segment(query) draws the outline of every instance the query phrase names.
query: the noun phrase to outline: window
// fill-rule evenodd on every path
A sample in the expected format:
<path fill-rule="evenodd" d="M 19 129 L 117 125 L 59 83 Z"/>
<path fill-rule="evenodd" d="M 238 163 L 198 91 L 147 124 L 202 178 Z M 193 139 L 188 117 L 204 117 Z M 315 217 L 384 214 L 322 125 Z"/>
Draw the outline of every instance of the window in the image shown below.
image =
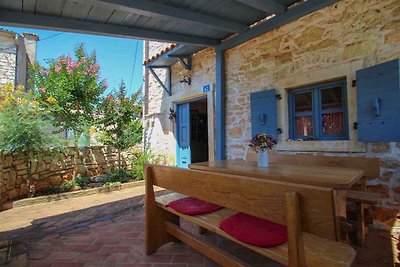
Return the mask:
<path fill-rule="evenodd" d="M 339 140 L 348 139 L 348 132 L 346 102 L 346 80 L 341 80 L 334 82 L 320 84 L 309 87 L 293 90 L 289 92 L 289 104 L 290 138 L 296 140 Z"/>

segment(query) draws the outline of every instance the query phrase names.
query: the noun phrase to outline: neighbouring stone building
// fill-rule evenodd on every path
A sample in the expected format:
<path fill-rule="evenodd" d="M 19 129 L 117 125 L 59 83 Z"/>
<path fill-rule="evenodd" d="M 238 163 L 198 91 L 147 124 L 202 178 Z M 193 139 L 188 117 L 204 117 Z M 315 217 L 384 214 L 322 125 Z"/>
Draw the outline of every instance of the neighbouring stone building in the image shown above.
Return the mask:
<path fill-rule="evenodd" d="M 39 41 L 39 36 L 29 33 L 23 33 L 21 36 L 17 33 L 0 28 L 0 86 L 6 83 L 10 83 L 14 85 L 27 85 L 28 75 L 28 64 L 36 62 L 37 41 Z"/>
<path fill-rule="evenodd" d="M 384 197 L 375 213 L 375 219 L 382 222 L 390 221 L 399 211 L 400 197 L 400 142 L 359 142 L 357 129 L 353 125 L 357 120 L 357 90 L 353 82 L 356 78 L 356 71 L 385 62 L 400 58 L 400 0 L 344 0 L 269 32 L 236 47 L 226 51 L 225 68 L 226 131 L 225 133 L 226 157 L 230 159 L 245 159 L 249 150 L 248 145 L 251 135 L 251 117 L 250 94 L 267 89 L 274 88 L 281 97 L 277 104 L 277 123 L 282 132 L 278 138 L 277 151 L 281 153 L 307 153 L 333 155 L 379 157 L 381 161 L 381 176 L 368 181 L 368 191 L 381 193 Z M 177 63 L 171 66 L 171 85 L 172 93 L 170 97 L 147 69 L 144 69 L 145 83 L 143 88 L 144 102 L 144 143 L 147 148 L 156 153 L 165 155 L 171 165 L 177 164 L 177 134 L 176 121 L 170 119 L 171 109 L 176 111 L 179 104 L 203 97 L 207 99 L 208 141 L 209 160 L 213 159 L 215 152 L 215 94 L 213 87 L 216 78 L 215 71 L 216 58 L 214 49 L 208 48 L 193 55 L 191 70 L 186 70 L 182 64 Z M 339 140 L 298 140 L 290 137 L 290 96 L 293 89 L 300 88 L 337 80 L 344 81 L 345 93 L 343 97 L 346 113 L 345 126 L 348 132 L 346 137 Z M 171 44 L 146 41 L 144 47 L 144 59 L 154 60 L 171 48 Z M 154 69 L 163 82 L 168 82 L 168 72 L 162 69 Z M 203 85 L 211 85 L 211 92 L 203 92 Z M 181 81 L 185 75 L 190 76 L 191 84 Z M 303 126 L 307 130 L 310 126 L 306 122 Z"/>

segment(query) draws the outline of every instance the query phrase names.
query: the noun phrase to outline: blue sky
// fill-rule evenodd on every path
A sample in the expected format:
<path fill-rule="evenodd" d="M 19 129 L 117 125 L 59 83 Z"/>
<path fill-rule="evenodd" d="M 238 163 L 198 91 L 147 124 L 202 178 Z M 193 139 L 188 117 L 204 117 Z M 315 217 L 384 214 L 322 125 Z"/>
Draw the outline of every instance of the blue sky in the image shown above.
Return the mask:
<path fill-rule="evenodd" d="M 96 50 L 97 60 L 101 67 L 101 78 L 107 78 L 109 86 L 109 90 L 117 89 L 122 79 L 125 81 L 128 93 L 134 93 L 143 83 L 142 71 L 143 57 L 143 41 L 139 40 L 128 39 L 91 35 L 32 29 L 11 27 L 4 27 L 0 25 L 1 28 L 7 29 L 21 34 L 25 32 L 33 33 L 39 35 L 40 40 L 37 49 L 37 59 L 40 64 L 46 64 L 46 59 L 54 59 L 63 54 L 68 54 L 73 55 L 74 49 L 78 43 L 84 43 L 87 51 Z M 134 62 L 135 56 L 136 52 L 136 59 Z"/>

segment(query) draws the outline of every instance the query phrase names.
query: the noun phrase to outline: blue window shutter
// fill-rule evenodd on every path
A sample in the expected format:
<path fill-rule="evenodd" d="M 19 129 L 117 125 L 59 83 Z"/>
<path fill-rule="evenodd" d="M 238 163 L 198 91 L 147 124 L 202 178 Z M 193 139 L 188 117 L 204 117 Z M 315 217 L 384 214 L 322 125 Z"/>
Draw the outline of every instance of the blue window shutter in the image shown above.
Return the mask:
<path fill-rule="evenodd" d="M 357 71 L 356 75 L 357 79 L 357 109 L 358 137 L 359 141 L 400 141 L 400 59 L 391 61 Z"/>
<path fill-rule="evenodd" d="M 180 148 L 185 148 L 190 146 L 190 116 L 189 103 L 187 103 L 178 106 L 178 143 Z"/>
<path fill-rule="evenodd" d="M 259 92 L 251 93 L 250 97 L 251 113 L 252 132 L 252 136 L 253 136 L 259 133 L 266 133 L 274 136 L 277 138 L 278 133 L 277 124 L 277 117 L 276 94 L 276 89 L 271 89 Z"/>

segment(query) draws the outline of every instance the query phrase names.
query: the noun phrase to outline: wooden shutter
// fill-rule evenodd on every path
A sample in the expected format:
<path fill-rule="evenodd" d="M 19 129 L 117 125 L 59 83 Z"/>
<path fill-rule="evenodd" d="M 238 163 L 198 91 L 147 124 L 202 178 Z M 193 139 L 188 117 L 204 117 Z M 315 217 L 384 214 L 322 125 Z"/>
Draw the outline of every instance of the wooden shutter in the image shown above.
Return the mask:
<path fill-rule="evenodd" d="M 252 132 L 252 136 L 253 136 L 259 133 L 265 133 L 273 135 L 277 138 L 278 133 L 277 124 L 277 118 L 276 95 L 276 90 L 274 89 L 267 90 L 258 92 L 250 94 L 251 114 Z"/>
<path fill-rule="evenodd" d="M 177 113 L 178 121 L 178 143 L 180 148 L 185 148 L 190 146 L 190 116 L 189 103 L 185 103 L 178 106 L 178 115 Z"/>
<path fill-rule="evenodd" d="M 357 71 L 356 75 L 357 79 L 357 109 L 358 137 L 359 141 L 400 141 L 400 70 L 399 65 L 400 59 L 391 61 Z"/>

